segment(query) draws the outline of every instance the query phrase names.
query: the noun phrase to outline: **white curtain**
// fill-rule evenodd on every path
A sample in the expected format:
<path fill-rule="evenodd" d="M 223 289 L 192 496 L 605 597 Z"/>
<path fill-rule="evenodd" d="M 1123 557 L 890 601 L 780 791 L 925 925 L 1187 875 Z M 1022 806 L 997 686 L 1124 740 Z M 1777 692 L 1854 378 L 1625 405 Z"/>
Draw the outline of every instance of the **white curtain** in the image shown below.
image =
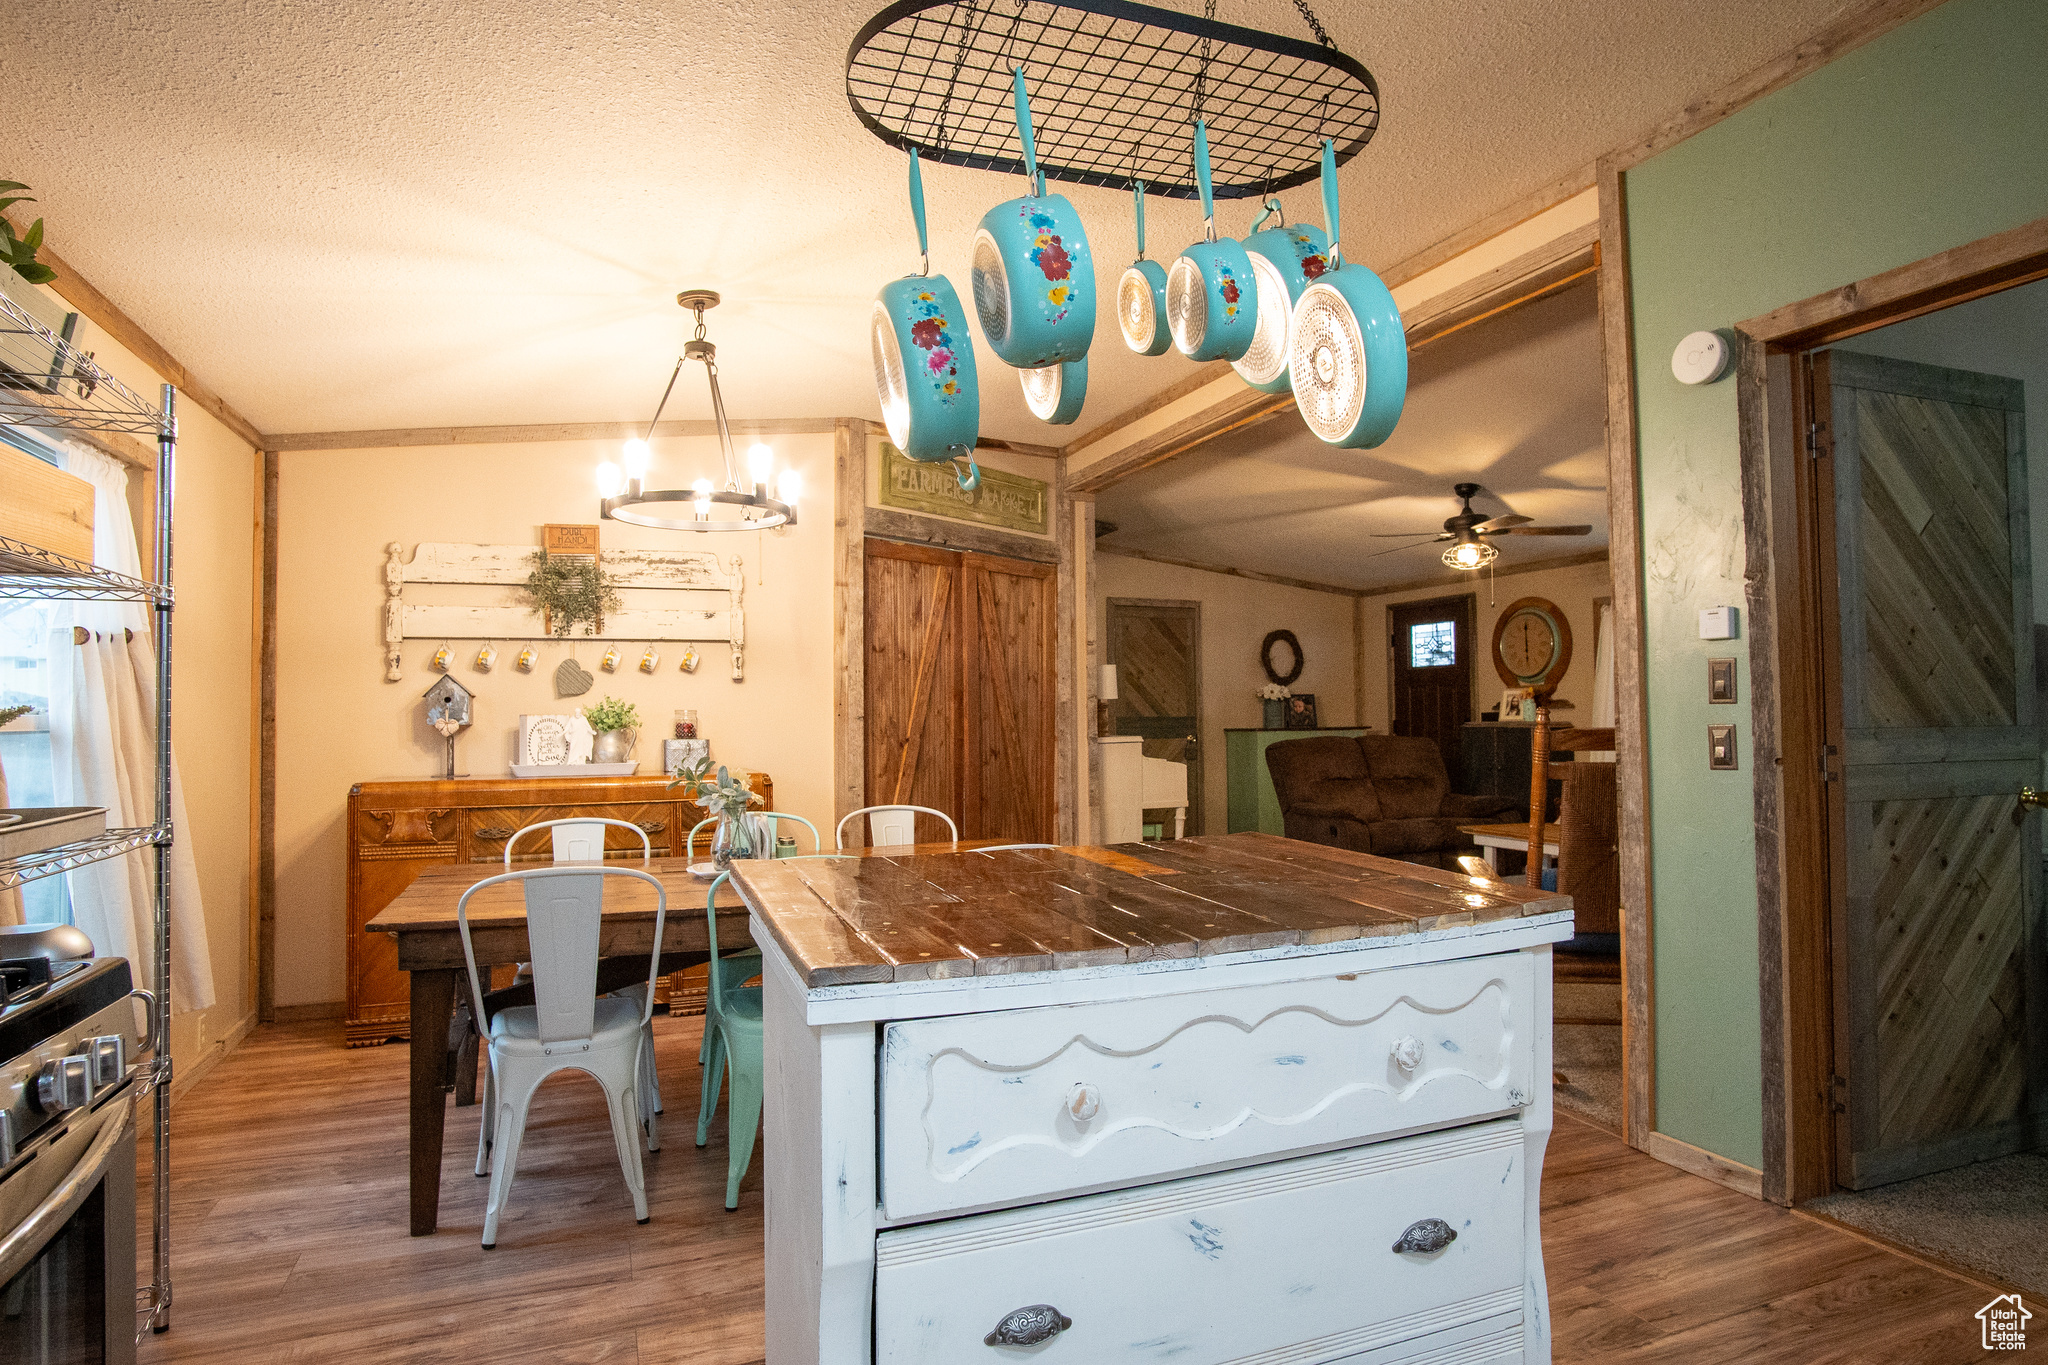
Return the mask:
<path fill-rule="evenodd" d="M 1592 711 L 1591 725 L 1595 728 L 1613 728 L 1616 723 L 1614 639 L 1614 617 L 1612 603 L 1603 603 L 1597 608 Z"/>
<path fill-rule="evenodd" d="M 50 721 L 54 793 L 57 804 L 104 806 L 109 827 L 143 827 L 155 822 L 155 657 L 147 608 L 131 601 L 74 603 L 70 624 L 52 631 Z M 76 925 L 91 938 L 99 955 L 127 957 L 139 982 L 155 990 L 153 852 L 142 851 L 66 873 Z M 171 867 L 172 1002 L 176 1013 L 208 1008 L 215 998 L 190 825 L 174 760 L 171 811 L 174 833 Z M 95 488 L 95 562 L 130 577 L 144 576 L 127 498 L 126 466 L 79 442 L 65 441 L 66 469 Z M 75 644 L 72 625 L 91 633 L 85 644 Z"/>

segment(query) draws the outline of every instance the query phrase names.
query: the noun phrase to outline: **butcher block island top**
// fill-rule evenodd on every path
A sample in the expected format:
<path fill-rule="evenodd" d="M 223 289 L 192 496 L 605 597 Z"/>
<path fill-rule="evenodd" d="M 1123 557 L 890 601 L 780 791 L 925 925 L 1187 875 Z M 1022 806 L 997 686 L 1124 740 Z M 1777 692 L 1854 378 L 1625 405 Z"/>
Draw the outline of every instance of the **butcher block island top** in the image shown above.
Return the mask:
<path fill-rule="evenodd" d="M 1544 938 L 1569 936 L 1569 896 L 1263 834 L 1243 833 L 1151 844 L 925 853 L 833 860 L 734 862 L 733 878 L 746 902 L 808 988 L 1014 975 L 1395 938 L 1554 916 L 1568 927 Z"/>

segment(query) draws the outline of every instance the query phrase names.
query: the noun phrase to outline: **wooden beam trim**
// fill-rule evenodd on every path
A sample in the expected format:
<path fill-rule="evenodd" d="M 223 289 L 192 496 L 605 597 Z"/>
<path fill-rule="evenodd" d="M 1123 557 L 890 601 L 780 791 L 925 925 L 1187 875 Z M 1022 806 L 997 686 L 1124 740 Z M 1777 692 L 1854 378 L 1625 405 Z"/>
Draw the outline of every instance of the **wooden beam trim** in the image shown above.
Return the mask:
<path fill-rule="evenodd" d="M 1109 437 L 1233 372 L 1228 362 L 1214 361 L 1199 366 L 1195 371 L 1081 435 L 1061 449 L 1062 456 L 1071 458 Z"/>
<path fill-rule="evenodd" d="M 49 287 L 166 381 L 176 386 L 183 398 L 211 414 L 257 451 L 269 448 L 257 429 L 193 374 L 146 331 L 45 244 L 37 258 L 57 273 Z"/>
<path fill-rule="evenodd" d="M 1403 319 L 1409 350 L 1482 315 L 1496 312 L 1535 292 L 1559 286 L 1564 279 L 1579 276 L 1594 266 L 1598 243 L 1598 224 L 1589 222 L 1442 293 L 1420 302 Z M 1504 301 L 1503 294 L 1516 296 Z"/>
<path fill-rule="evenodd" d="M 1157 554 L 1140 550 L 1103 547 L 1098 546 L 1096 552 L 1100 556 L 1125 557 L 1177 567 L 1311 591 L 1356 598 L 1366 596 L 1366 591 L 1279 575 L 1210 564 Z"/>
<path fill-rule="evenodd" d="M 968 524 L 914 515 L 888 509 L 865 507 L 864 534 L 882 539 L 970 551 L 1057 565 L 1059 554 L 1056 540 L 1039 539 Z"/>
<path fill-rule="evenodd" d="M 868 423 L 856 419 L 839 422 L 835 428 L 834 457 L 833 585 L 834 715 L 834 822 L 865 804 L 865 601 L 864 515 Z"/>
<path fill-rule="evenodd" d="M 277 739 L 278 686 L 277 673 L 279 615 L 278 592 L 279 544 L 279 456 L 274 450 L 261 454 L 261 498 L 260 611 L 258 643 L 259 674 L 256 905 L 256 1013 L 263 1023 L 275 1022 L 276 907 L 277 903 L 276 849 Z"/>
<path fill-rule="evenodd" d="M 1379 273 L 1389 289 L 1397 288 L 1561 204 L 1595 185 L 1595 168 L 1590 162 L 1506 205 L 1465 228 Z"/>
<path fill-rule="evenodd" d="M 1083 750 L 1083 708 L 1076 703 L 1076 683 L 1085 648 L 1074 637 L 1080 614 L 1074 499 L 1068 489 L 1064 461 L 1060 463 L 1054 478 L 1053 503 L 1056 535 L 1057 573 L 1054 630 L 1055 672 L 1055 838 L 1065 846 L 1080 843 L 1078 757 Z"/>
<path fill-rule="evenodd" d="M 1614 161 L 1599 166 L 1600 250 L 1599 294 L 1605 376 L 1609 528 L 1615 620 L 1615 679 L 1623 949 L 1623 1140 L 1642 1148 L 1655 1129 L 1653 903 L 1646 740 L 1647 717 L 1640 508 L 1632 318 L 1624 179 Z"/>
<path fill-rule="evenodd" d="M 1232 432 L 1250 427 L 1297 408 L 1291 391 L 1271 395 L 1245 386 L 1237 393 L 1081 471 L 1072 483 L 1075 491 L 1094 495 L 1130 476 Z"/>
<path fill-rule="evenodd" d="M 487 426 L 452 426 L 281 434 L 264 437 L 266 448 L 284 452 L 454 445 L 534 443 L 583 440 L 622 440 L 647 434 L 643 423 L 618 421 Z M 733 420 L 728 429 L 735 434 L 772 435 L 826 434 L 836 432 L 844 419 L 791 419 L 783 420 Z M 676 420 L 657 423 L 652 433 L 655 438 L 716 436 L 718 427 L 714 421 Z"/>

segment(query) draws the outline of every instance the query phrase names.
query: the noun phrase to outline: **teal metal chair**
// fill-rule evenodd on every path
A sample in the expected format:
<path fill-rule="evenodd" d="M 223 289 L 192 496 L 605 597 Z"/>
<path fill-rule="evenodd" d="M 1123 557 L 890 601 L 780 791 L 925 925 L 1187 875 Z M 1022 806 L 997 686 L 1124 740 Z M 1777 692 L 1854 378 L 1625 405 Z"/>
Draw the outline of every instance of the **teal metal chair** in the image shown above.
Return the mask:
<path fill-rule="evenodd" d="M 730 1071 L 728 1179 L 725 1206 L 728 1211 L 737 1209 L 739 1186 L 750 1164 L 759 1126 L 764 1086 L 764 1064 L 762 988 L 728 985 L 724 963 L 752 961 L 746 976 L 758 974 L 760 965 L 758 950 L 748 958 L 720 959 L 715 904 L 716 889 L 730 880 L 730 873 L 721 873 L 711 882 L 706 901 L 710 966 L 704 1028 L 707 1057 L 696 1139 L 698 1147 L 706 1147 L 725 1072 Z M 811 855 L 828 859 L 844 855 Z"/>
<path fill-rule="evenodd" d="M 707 974 L 722 974 L 727 990 L 737 990 L 760 972 L 760 956 L 757 949 L 748 948 L 738 951 L 724 959 L 715 959 Z M 821 841 L 818 829 L 804 817 L 783 812 L 763 811 L 748 814 L 776 821 L 789 820 L 803 825 L 813 835 L 813 854 L 800 856 L 818 856 L 821 850 Z M 685 859 L 694 858 L 694 840 L 700 832 L 717 823 L 717 817 L 710 817 L 693 826 L 686 840 Z M 705 1065 L 709 1057 L 711 1030 L 707 1027 L 700 1049 L 699 1065 Z"/>

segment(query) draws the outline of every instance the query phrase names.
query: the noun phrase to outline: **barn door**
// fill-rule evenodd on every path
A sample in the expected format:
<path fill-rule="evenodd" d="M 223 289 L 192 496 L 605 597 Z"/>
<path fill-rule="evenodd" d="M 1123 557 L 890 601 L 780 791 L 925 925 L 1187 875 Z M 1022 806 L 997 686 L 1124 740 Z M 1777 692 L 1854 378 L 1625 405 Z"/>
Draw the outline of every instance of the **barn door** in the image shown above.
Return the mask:
<path fill-rule="evenodd" d="M 1055 722 L 1056 572 L 1052 565 L 869 539 L 865 555 L 866 804 L 915 804 L 945 811 L 956 820 L 961 838 L 1050 843 L 1055 827 Z M 916 834 L 920 841 L 943 840 L 946 830 L 936 821 L 920 815 Z"/>
<path fill-rule="evenodd" d="M 1056 571 L 1052 565 L 976 554 L 964 555 L 963 599 L 965 739 L 962 837 L 1051 843 L 1055 818 L 1055 727 Z"/>
<path fill-rule="evenodd" d="M 944 811 L 961 818 L 963 733 L 960 611 L 963 557 L 956 553 L 871 539 L 865 543 L 865 805 L 912 804 Z M 921 841 L 946 838 L 942 824 L 921 815 L 916 834 Z M 849 838 L 865 844 L 867 831 L 848 831 Z"/>
<path fill-rule="evenodd" d="M 1839 1182 L 1863 1189 L 2028 1147 L 2041 1107 L 2039 1029 L 2041 854 L 2037 817 L 2021 817 L 2016 795 L 2042 773 L 2033 663 L 2033 611 L 2022 388 L 2018 381 L 1833 349 L 1813 357 L 1813 411 L 1832 432 L 1832 458 L 1824 461 L 1822 497 L 1832 496 L 1835 574 L 1821 579 L 1832 592 L 1838 704 L 1828 726 L 1841 766 L 1828 788 L 1836 891 L 1837 1068 L 1842 1074 L 1837 1140 Z"/>

